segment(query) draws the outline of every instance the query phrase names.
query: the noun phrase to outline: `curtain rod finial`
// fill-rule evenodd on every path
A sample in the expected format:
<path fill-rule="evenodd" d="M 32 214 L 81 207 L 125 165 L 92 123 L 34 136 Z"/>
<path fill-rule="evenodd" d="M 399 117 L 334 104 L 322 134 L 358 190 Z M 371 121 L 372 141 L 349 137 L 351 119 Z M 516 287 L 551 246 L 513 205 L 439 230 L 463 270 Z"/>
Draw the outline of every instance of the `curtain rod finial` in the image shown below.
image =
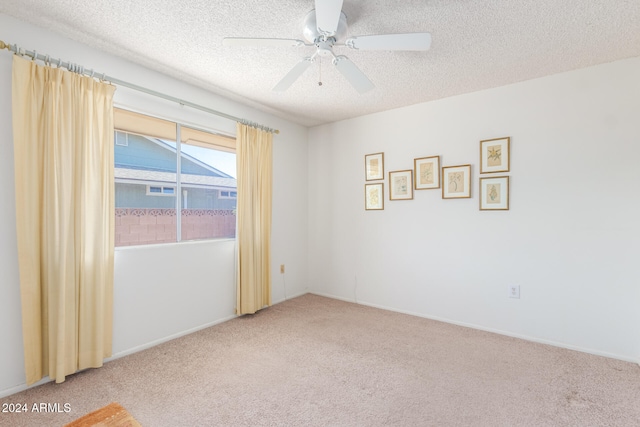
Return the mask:
<path fill-rule="evenodd" d="M 9 47 L 4 41 L 0 40 L 0 50 L 4 49 Z"/>

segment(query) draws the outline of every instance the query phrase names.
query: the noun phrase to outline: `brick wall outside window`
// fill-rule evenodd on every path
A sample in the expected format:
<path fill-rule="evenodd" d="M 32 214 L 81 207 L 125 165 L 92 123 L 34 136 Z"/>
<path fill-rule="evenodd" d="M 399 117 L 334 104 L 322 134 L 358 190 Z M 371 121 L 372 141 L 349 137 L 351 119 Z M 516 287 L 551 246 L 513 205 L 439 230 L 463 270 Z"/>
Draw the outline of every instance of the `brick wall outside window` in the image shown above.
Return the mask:
<path fill-rule="evenodd" d="M 176 210 L 170 209 L 120 208 L 116 208 L 115 217 L 115 246 L 125 246 L 160 243 L 176 242 Z M 189 240 L 224 238 L 235 238 L 236 216 L 234 210 L 216 209 L 182 209 L 182 241 Z"/>

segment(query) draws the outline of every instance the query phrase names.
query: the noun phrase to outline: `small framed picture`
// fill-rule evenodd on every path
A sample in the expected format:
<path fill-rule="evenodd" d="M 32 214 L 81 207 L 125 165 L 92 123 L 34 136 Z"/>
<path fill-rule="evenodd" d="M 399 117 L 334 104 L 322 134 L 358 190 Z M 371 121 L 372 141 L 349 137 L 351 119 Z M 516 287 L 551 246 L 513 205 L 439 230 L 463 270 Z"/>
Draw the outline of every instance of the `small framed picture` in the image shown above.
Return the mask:
<path fill-rule="evenodd" d="M 500 138 L 480 141 L 480 174 L 503 172 L 509 172 L 510 168 L 510 137 Z"/>
<path fill-rule="evenodd" d="M 390 200 L 408 200 L 413 199 L 413 170 L 402 170 L 400 171 L 395 171 L 389 172 L 389 182 Z"/>
<path fill-rule="evenodd" d="M 480 177 L 480 210 L 509 210 L 509 176 L 502 176 L 498 177 Z"/>
<path fill-rule="evenodd" d="M 431 189 L 435 189 L 440 188 L 440 156 L 432 156 L 428 157 L 418 158 L 414 159 L 414 174 L 415 180 L 414 187 L 416 190 Z"/>
<path fill-rule="evenodd" d="M 375 153 L 371 154 L 365 155 L 365 165 L 366 181 L 379 180 L 384 179 L 384 153 Z"/>
<path fill-rule="evenodd" d="M 374 184 L 365 184 L 365 210 L 384 210 L 384 183 L 376 183 Z"/>
<path fill-rule="evenodd" d="M 459 165 L 457 166 L 447 166 L 442 168 L 442 199 L 467 198 L 471 198 L 471 165 Z"/>

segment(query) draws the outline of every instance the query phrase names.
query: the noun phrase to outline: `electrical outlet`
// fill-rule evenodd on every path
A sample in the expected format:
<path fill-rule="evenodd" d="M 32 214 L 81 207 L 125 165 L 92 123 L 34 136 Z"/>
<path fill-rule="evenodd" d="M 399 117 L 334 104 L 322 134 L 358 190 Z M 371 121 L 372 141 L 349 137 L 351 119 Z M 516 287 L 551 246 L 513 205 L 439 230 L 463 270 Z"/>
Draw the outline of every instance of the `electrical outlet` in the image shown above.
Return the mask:
<path fill-rule="evenodd" d="M 283 274 L 285 273 L 285 266 L 286 265 L 282 264 L 280 266 L 280 273 Z"/>
<path fill-rule="evenodd" d="M 520 297 L 520 286 L 518 285 L 509 285 L 508 290 L 508 295 L 510 298 L 514 298 L 519 299 Z"/>

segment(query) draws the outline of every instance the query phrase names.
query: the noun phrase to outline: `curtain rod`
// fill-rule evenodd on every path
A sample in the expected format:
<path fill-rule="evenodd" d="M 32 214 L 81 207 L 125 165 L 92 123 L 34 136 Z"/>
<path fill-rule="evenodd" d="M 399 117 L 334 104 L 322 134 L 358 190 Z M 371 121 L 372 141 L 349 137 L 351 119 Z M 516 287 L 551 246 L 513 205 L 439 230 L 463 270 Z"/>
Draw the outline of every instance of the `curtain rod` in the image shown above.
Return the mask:
<path fill-rule="evenodd" d="M 7 44 L 0 39 L 0 50 L 5 49 L 22 56 L 26 56 L 43 61 L 48 65 L 54 64 L 59 68 L 65 68 L 69 71 L 106 81 L 167 100 L 202 111 L 253 127 L 259 128 L 265 131 L 277 134 L 280 133 L 278 129 L 274 129 L 240 118 L 221 112 L 178 98 L 121 80 L 101 73 L 97 73 L 92 69 L 87 70 L 82 66 L 72 63 L 50 58 L 49 55 L 43 55 L 33 51 L 24 50 L 16 45 Z"/>

